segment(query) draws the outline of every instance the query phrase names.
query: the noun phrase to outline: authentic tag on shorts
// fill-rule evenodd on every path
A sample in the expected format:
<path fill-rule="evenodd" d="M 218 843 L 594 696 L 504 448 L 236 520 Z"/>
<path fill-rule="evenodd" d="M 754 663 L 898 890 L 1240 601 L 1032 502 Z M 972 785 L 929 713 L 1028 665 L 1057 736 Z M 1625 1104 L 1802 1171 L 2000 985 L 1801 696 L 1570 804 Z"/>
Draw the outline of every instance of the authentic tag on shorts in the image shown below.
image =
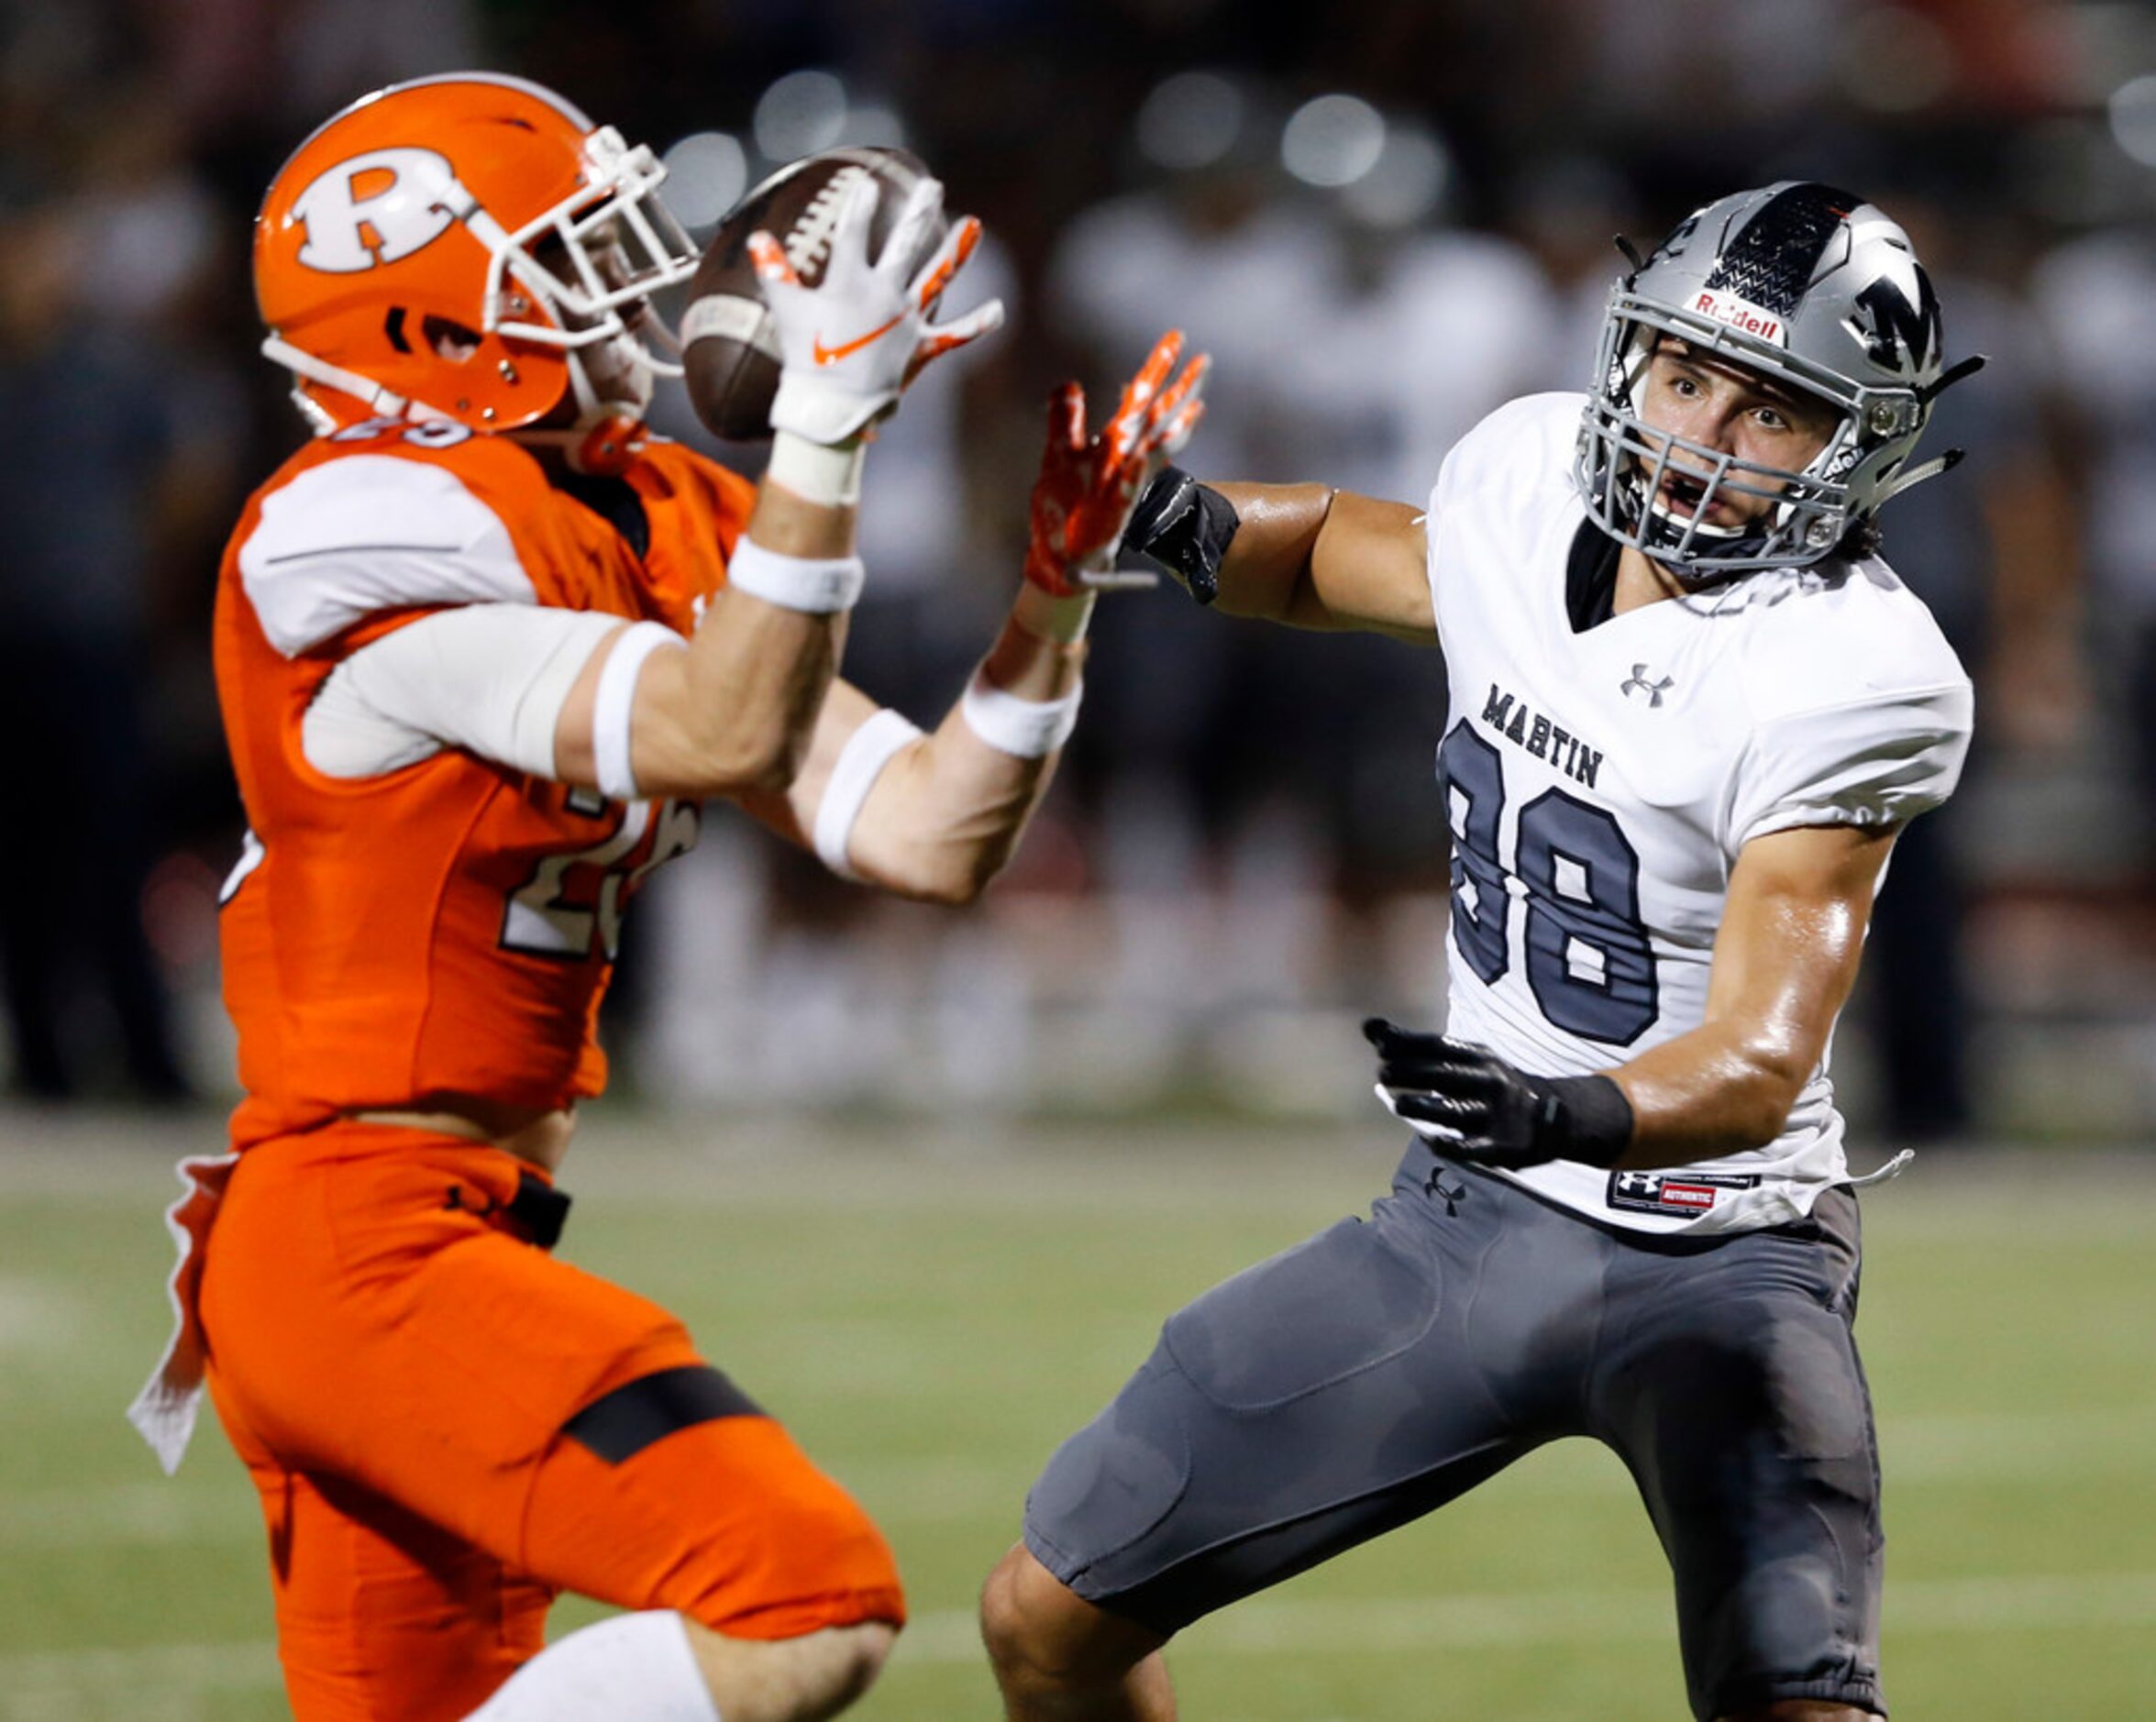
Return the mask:
<path fill-rule="evenodd" d="M 1609 1175 L 1606 1195 L 1606 1205 L 1618 1210 L 1671 1216 L 1691 1217 L 1709 1212 L 1719 1198 L 1719 1191 L 1752 1188 L 1759 1183 L 1757 1176 L 1697 1172 L 1620 1171 Z"/>

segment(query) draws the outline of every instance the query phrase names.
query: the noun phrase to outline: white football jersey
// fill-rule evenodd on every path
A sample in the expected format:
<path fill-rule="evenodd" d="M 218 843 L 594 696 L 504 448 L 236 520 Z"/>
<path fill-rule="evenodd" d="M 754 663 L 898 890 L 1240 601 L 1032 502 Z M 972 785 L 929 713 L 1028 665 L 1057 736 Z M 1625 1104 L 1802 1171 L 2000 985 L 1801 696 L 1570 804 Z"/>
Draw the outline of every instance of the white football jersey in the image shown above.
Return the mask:
<path fill-rule="evenodd" d="M 1568 557 L 1586 513 L 1571 476 L 1583 396 L 1550 393 L 1516 400 L 1484 421 L 1448 455 L 1428 506 L 1428 575 L 1451 695 L 1437 770 L 1454 845 L 1448 1031 L 1538 1075 L 1576 1075 L 1609 1069 L 1702 1023 L 1713 945 L 1738 854 L 1751 838 L 1799 825 L 1899 823 L 1945 800 L 1960 775 L 1973 722 L 1970 681 L 1925 607 L 1879 559 L 1763 573 L 1641 607 L 1576 634 L 1566 606 Z M 1724 1231 L 1800 1218 L 1824 1188 L 1846 1177 L 1842 1125 L 1823 1057 L 1775 1142 L 1755 1151 L 1652 1173 L 1617 1173 L 1564 1161 L 1510 1175 L 1539 1193 L 1601 1221 L 1656 1231 Z"/>

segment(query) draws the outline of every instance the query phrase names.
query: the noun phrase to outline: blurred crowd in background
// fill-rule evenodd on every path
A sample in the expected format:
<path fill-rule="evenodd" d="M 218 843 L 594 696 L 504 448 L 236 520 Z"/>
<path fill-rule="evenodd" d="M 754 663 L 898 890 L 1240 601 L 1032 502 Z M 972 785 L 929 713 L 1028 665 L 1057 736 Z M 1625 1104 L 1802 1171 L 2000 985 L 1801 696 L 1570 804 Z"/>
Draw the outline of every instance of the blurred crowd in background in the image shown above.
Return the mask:
<path fill-rule="evenodd" d="M 1886 555 L 1935 611 L 1978 683 L 1978 741 L 1960 798 L 1901 841 L 1835 1071 L 1872 1140 L 2146 1137 L 2156 1108 L 2156 15 L 2140 5 L 2046 0 L 1364 0 L 1323 8 L 1190 0 L 0 0 L 0 713 L 11 750 L 0 916 L 12 1088 L 40 1099 L 221 1100 L 233 1078 L 216 983 L 216 892 L 244 824 L 218 735 L 207 626 L 219 547 L 247 493 L 304 434 L 256 342 L 248 227 L 261 189 L 306 131 L 367 89 L 409 76 L 480 66 L 539 79 L 669 158 L 676 211 L 702 232 L 779 161 L 842 142 L 904 143 L 991 234 L 953 298 L 1003 297 L 1006 329 L 925 378 L 871 455 L 863 527 L 870 580 L 846 668 L 875 695 L 932 723 L 952 701 L 1016 585 L 1046 391 L 1067 374 L 1105 396 L 1169 326 L 1214 356 L 1209 415 L 1183 463 L 1211 478 L 1305 480 L 1421 502 L 1450 442 L 1508 397 L 1585 386 L 1620 232 L 1646 243 L 1709 196 L 1781 177 L 1823 178 L 1871 196 L 1909 228 L 1940 290 L 1950 353 L 1987 352 L 1991 368 L 1944 398 L 1929 440 L 1969 459 L 1885 513 Z M 1446 837 L 1431 773 L 1445 692 L 1436 653 L 1222 621 L 1169 590 L 1103 602 L 1081 725 L 1055 793 L 1012 871 L 970 911 L 894 904 L 837 881 L 724 810 L 646 893 L 606 1021 L 625 1084 L 649 1097 L 719 1106 L 898 1109 L 1185 1106 L 1330 1113 L 1366 1106 L 1354 1024 L 1372 1010 L 1429 1021 L 1442 1004 Z M 711 444 L 676 395 L 655 420 L 752 472 L 762 451 Z"/>

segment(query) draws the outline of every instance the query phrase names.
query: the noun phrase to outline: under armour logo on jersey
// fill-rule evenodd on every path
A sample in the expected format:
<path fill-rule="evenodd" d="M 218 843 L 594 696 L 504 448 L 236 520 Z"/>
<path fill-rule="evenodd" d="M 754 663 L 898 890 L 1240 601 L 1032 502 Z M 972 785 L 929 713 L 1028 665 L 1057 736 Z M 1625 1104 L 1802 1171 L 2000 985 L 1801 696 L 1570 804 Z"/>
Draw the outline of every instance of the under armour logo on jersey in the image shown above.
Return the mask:
<path fill-rule="evenodd" d="M 306 237 L 297 255 L 299 263 L 327 273 L 355 273 L 410 256 L 438 237 L 456 219 L 447 205 L 457 187 L 449 160 L 435 151 L 413 147 L 393 147 L 366 152 L 339 162 L 312 182 L 293 203 L 293 215 L 305 226 Z"/>
<path fill-rule="evenodd" d="M 1647 695 L 1651 707 L 1659 708 L 1663 705 L 1663 693 L 1674 685 L 1674 677 L 1664 677 L 1657 680 L 1648 679 L 1649 666 L 1644 663 L 1634 662 L 1631 674 L 1620 686 L 1620 692 L 1630 698 L 1636 689 Z"/>

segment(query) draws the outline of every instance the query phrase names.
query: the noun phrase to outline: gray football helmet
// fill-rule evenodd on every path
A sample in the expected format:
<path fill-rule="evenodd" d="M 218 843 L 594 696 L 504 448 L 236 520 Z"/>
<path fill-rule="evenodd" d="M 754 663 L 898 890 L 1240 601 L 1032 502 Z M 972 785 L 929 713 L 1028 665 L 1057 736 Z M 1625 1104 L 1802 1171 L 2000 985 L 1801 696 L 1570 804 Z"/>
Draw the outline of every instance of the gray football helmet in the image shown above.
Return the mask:
<path fill-rule="evenodd" d="M 1626 247 L 1635 267 L 1611 289 L 1594 382 L 1579 434 L 1574 476 L 1592 518 L 1619 541 L 1637 547 L 1688 582 L 1705 583 L 1752 570 L 1808 565 L 1841 547 L 1893 495 L 1954 465 L 1959 449 L 1916 467 L 1909 461 L 1939 392 L 1984 363 L 1979 357 L 1945 369 L 1939 301 L 1901 226 L 1863 198 L 1815 182 L 1786 182 L 1725 197 L 1687 216 L 1645 259 Z M 1801 472 L 1763 465 L 1647 427 L 1637 412 L 1649 359 L 1665 336 L 1830 402 L 1841 417 L 1824 447 Z M 1703 519 L 1716 492 L 1773 497 L 1775 508 L 1739 528 L 1709 526 Z M 1669 512 L 1659 486 L 1672 461 L 1708 485 L 1688 520 Z"/>

